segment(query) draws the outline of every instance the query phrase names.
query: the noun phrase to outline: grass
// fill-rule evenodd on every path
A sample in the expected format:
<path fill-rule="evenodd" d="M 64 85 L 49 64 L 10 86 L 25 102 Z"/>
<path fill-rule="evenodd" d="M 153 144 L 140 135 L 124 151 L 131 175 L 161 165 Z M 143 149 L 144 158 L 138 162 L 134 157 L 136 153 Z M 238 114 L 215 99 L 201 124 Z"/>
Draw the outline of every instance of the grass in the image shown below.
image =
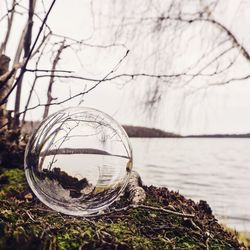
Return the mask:
<path fill-rule="evenodd" d="M 237 238 L 239 242 L 243 244 L 250 249 L 250 234 L 245 232 L 237 232 L 235 229 L 231 228 L 224 224 L 222 224 L 222 225 L 226 231 L 232 234 Z"/>

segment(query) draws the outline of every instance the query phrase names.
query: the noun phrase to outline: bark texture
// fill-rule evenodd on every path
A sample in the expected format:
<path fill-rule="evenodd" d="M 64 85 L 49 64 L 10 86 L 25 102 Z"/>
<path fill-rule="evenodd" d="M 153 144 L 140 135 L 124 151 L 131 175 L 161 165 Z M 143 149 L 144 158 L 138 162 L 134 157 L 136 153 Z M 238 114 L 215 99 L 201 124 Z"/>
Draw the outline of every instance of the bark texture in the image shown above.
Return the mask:
<path fill-rule="evenodd" d="M 10 87 L 9 88 L 7 77 L 8 79 L 8 74 L 10 58 L 7 56 L 2 54 L 1 56 L 0 54 L 0 100 L 2 100 L 6 95 L 7 94 Z M 0 106 L 0 128 L 5 125 L 8 121 L 7 117 L 6 104 L 4 104 Z"/>

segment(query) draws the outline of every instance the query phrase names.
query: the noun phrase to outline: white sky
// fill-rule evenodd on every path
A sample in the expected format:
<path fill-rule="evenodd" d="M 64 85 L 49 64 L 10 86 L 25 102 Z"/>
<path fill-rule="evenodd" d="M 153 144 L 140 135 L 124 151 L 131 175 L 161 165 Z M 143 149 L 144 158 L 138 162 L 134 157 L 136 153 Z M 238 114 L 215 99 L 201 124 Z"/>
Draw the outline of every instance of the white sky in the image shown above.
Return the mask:
<path fill-rule="evenodd" d="M 185 134 L 224 133 L 245 133 L 250 132 L 250 82 L 246 81 L 233 83 L 225 87 L 210 88 L 206 93 L 198 92 L 183 101 L 184 89 L 175 90 L 164 87 L 160 89 L 165 93 L 157 110 L 150 115 L 145 110 L 143 101 L 150 83 L 145 81 L 145 77 L 126 84 L 120 81 L 104 82 L 93 91 L 84 97 L 83 105 L 99 109 L 111 115 L 120 123 L 125 124 L 155 127 L 169 131 Z M 115 16 L 119 15 L 116 8 L 109 10 L 110 3 L 103 9 L 104 4 L 93 1 L 94 11 L 102 8 L 105 22 L 100 24 L 93 16 L 91 12 L 91 2 L 87 0 L 59 0 L 56 4 L 50 17 L 48 23 L 55 33 L 77 39 L 87 39 L 85 43 L 98 44 L 108 44 L 112 39 L 108 28 L 103 31 L 93 27 L 94 20 L 96 26 L 110 27 L 115 18 L 109 20 L 104 14 L 111 13 Z M 202 49 L 203 40 L 208 43 L 212 36 L 202 34 L 195 40 L 194 44 L 186 47 L 180 47 L 180 51 L 184 50 L 186 54 L 178 55 L 178 45 L 173 44 L 173 52 L 177 47 L 177 52 L 173 58 L 170 51 L 165 50 L 164 42 L 157 45 L 161 49 L 158 61 L 152 61 L 149 50 L 153 50 L 158 38 L 153 36 L 148 39 L 145 34 L 147 30 L 139 24 L 136 29 L 136 35 L 141 32 L 141 41 L 135 45 L 132 40 L 126 39 L 120 35 L 117 40 L 123 42 L 130 52 L 120 66 L 117 73 L 125 72 L 127 73 L 144 72 L 152 66 L 155 72 L 163 72 L 170 64 L 175 70 L 189 64 Z M 107 49 L 83 47 L 74 54 L 70 49 L 65 51 L 57 68 L 74 70 L 76 75 L 98 78 L 104 77 L 125 54 L 126 49 L 118 46 Z M 249 29 L 250 25 L 249 4 L 245 1 L 227 1 L 223 0 L 221 6 L 219 5 L 215 14 L 217 20 L 222 22 L 235 33 L 238 38 L 250 52 L 250 43 Z M 68 96 L 70 88 L 73 94 L 85 89 L 86 82 L 76 81 L 63 80 L 54 82 L 53 96 L 63 98 Z M 15 31 L 12 35 L 10 45 L 5 53 L 13 57 L 15 52 L 16 42 L 24 26 L 25 18 L 21 16 L 16 19 L 15 26 Z M 43 103 L 46 101 L 45 97 L 47 89 L 48 78 L 43 78 L 38 83 L 36 91 Z M 229 74 L 236 75 L 246 72 L 250 65 L 240 58 L 238 63 Z M 30 73 L 25 79 L 22 95 L 27 98 L 29 91 L 29 87 L 32 82 L 32 77 Z M 43 109 L 38 109 L 27 115 L 29 119 L 40 119 Z M 50 69 L 51 54 L 47 51 L 48 55 L 41 64 L 41 68 Z M 51 108 L 52 112 L 61 108 L 79 104 L 79 100 Z M 4 22 L 0 22 L 0 41 L 4 30 Z M 144 1 L 135 1 L 139 9 L 146 0 Z M 192 31 L 186 31 L 186 40 Z M 38 104 L 35 97 L 31 104 Z M 152 6 L 152 15 L 157 7 Z M 27 5 L 28 1 L 24 0 L 22 5 Z M 136 7 L 130 15 L 136 14 Z M 0 8 L 1 16 L 5 10 Z M 52 1 L 45 1 L 46 6 Z M 35 33 L 40 25 L 37 23 Z M 129 13 L 124 8 L 124 14 Z M 63 39 L 58 39 L 53 40 L 58 42 Z M 33 67 L 32 62 L 28 68 Z M 77 58 L 81 59 L 81 65 Z M 22 103 L 24 107 L 25 98 Z"/>

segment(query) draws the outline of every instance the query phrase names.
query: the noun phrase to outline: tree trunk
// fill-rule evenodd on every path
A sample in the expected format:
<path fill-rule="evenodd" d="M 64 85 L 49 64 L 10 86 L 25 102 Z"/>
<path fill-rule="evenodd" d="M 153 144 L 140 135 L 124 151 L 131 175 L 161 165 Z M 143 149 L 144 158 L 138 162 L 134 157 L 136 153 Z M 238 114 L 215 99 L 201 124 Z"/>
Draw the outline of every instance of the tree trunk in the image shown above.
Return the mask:
<path fill-rule="evenodd" d="M 29 12 L 27 26 L 26 34 L 25 34 L 23 47 L 24 51 L 24 60 L 28 60 L 26 59 L 30 53 L 31 45 L 32 34 L 33 22 L 34 11 L 36 0 L 29 0 Z M 21 77 L 21 78 L 18 85 L 17 86 L 16 96 L 15 103 L 15 111 L 14 126 L 15 128 L 19 127 L 20 120 L 19 119 L 20 105 L 21 97 L 22 83 L 23 77 Z"/>
<path fill-rule="evenodd" d="M 6 83 L 4 75 L 8 72 L 9 66 L 10 58 L 4 55 L 0 55 L 0 100 L 1 100 L 5 97 L 8 92 L 9 88 L 8 81 Z M 6 108 L 6 104 L 4 104 L 0 106 L 0 129 L 6 124 L 8 123 Z M 2 75 L 2 79 L 1 77 Z"/>

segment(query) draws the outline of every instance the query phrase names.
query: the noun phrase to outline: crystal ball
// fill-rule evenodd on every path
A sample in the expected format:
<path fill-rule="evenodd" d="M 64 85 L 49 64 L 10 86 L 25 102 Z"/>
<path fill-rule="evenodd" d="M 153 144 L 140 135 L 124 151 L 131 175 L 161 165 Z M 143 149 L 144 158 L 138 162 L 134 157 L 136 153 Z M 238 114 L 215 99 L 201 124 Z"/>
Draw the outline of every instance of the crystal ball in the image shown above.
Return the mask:
<path fill-rule="evenodd" d="M 25 153 L 25 172 L 27 180 L 32 190 L 39 199 L 46 205 L 52 209 L 65 214 L 77 216 L 89 216 L 99 214 L 116 200 L 125 188 L 128 182 L 133 163 L 132 153 L 132 149 L 127 135 L 123 128 L 110 116 L 100 111 L 91 108 L 79 107 L 61 110 L 44 119 L 31 137 L 27 145 Z"/>

